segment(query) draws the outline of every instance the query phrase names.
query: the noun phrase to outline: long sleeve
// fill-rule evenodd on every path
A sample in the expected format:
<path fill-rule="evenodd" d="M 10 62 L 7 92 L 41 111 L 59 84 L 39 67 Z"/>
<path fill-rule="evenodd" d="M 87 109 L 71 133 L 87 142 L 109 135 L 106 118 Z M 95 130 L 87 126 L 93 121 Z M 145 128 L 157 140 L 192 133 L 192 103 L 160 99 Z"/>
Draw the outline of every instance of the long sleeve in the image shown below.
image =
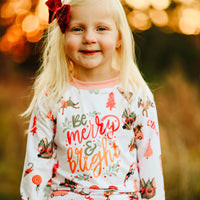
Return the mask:
<path fill-rule="evenodd" d="M 51 110 L 47 108 L 37 106 L 34 110 L 31 117 L 30 122 L 27 139 L 27 143 L 25 160 L 23 173 L 22 177 L 20 190 L 21 196 L 23 200 L 44 200 L 48 198 L 50 192 L 51 186 L 51 182 L 52 172 L 55 161 L 55 151 L 54 138 L 56 130 L 55 128 L 56 122 Z"/>
<path fill-rule="evenodd" d="M 135 134 L 135 138 L 137 142 L 138 162 L 138 167 L 140 178 L 140 190 L 142 199 L 163 200 L 165 199 L 163 176 L 161 156 L 160 140 L 158 123 L 156 107 L 151 92 L 147 99 L 145 103 L 142 98 L 139 98 L 138 101 L 139 114 L 137 120 L 137 124 L 134 130 Z"/>

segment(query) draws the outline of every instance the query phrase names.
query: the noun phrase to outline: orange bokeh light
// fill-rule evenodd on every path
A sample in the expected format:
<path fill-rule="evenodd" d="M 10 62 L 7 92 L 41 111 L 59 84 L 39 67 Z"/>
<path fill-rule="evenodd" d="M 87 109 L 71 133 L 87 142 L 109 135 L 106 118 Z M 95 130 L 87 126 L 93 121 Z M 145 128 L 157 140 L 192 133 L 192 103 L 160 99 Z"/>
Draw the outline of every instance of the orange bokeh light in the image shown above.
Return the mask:
<path fill-rule="evenodd" d="M 149 8 L 150 4 L 150 0 L 125 0 L 126 3 L 131 7 L 135 9 L 141 10 L 145 10 Z"/>
<path fill-rule="evenodd" d="M 171 0 L 150 0 L 151 4 L 155 9 L 162 10 L 167 9 L 171 3 Z"/>
<path fill-rule="evenodd" d="M 6 3 L 2 5 L 1 10 L 1 18 L 10 18 L 14 16 L 15 14 L 13 11 L 14 7 L 13 9 L 13 4 L 9 3 L 11 2 L 6 2 Z"/>
<path fill-rule="evenodd" d="M 167 12 L 165 10 L 161 10 L 151 9 L 150 11 L 150 15 L 152 22 L 156 25 L 160 27 L 166 26 L 168 24 L 169 18 Z"/>
<path fill-rule="evenodd" d="M 26 16 L 23 21 L 22 24 L 22 30 L 27 33 L 30 33 L 35 31 L 39 28 L 40 24 L 40 22 L 38 16 L 31 14 L 27 16 Z"/>
<path fill-rule="evenodd" d="M 141 11 L 133 11 L 128 14 L 128 19 L 131 24 L 132 25 L 139 30 L 146 30 L 150 28 L 151 26 L 151 22 L 149 16 L 145 13 Z"/>
<path fill-rule="evenodd" d="M 199 34 L 200 30 L 200 10 L 198 10 L 191 8 L 184 8 L 186 9 L 182 9 L 181 15 L 179 23 L 179 27 L 181 31 L 185 34 L 189 35 L 194 34 Z"/>

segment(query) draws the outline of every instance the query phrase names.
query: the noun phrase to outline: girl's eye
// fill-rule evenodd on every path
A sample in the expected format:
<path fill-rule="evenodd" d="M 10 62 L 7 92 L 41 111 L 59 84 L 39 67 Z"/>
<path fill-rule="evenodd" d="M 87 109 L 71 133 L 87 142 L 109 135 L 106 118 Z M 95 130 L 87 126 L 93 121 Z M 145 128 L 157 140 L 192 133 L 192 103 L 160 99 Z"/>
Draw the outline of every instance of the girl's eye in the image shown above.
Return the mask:
<path fill-rule="evenodd" d="M 108 29 L 105 27 L 97 27 L 97 31 L 104 31 Z"/>
<path fill-rule="evenodd" d="M 71 31 L 75 32 L 79 32 L 83 31 L 83 28 L 79 27 L 74 27 L 76 28 L 72 28 Z"/>

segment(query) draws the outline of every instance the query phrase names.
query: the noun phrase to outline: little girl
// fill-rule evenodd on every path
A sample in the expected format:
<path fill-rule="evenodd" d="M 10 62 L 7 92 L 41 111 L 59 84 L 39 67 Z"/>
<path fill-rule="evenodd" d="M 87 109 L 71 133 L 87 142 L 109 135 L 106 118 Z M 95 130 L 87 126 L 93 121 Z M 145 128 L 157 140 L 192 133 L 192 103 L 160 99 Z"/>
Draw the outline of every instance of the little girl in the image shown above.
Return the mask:
<path fill-rule="evenodd" d="M 131 31 L 128 25 L 125 13 L 119 0 L 66 0 L 62 2 L 54 0 L 49 0 L 45 3 L 49 9 L 49 26 L 43 56 L 43 62 L 34 85 L 34 97 L 25 115 L 31 115 L 24 168 L 21 185 L 21 195 L 23 200 L 44 200 L 48 199 L 63 200 L 80 200 L 84 199 L 97 200 L 117 200 L 142 199 L 165 200 L 159 135 L 156 109 L 152 94 L 148 88 L 137 68 L 133 58 L 134 44 Z"/>

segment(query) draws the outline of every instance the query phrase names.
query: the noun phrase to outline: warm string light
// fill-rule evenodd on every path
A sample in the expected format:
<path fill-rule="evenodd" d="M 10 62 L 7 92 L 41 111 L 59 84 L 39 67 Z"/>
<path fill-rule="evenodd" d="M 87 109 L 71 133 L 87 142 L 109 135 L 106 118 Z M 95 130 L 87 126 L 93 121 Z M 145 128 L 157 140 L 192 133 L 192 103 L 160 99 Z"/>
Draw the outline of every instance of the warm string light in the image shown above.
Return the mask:
<path fill-rule="evenodd" d="M 1 7 L 0 13 L 1 25 L 8 27 L 4 35 L 0 39 L 0 51 L 12 55 L 14 60 L 18 62 L 21 62 L 25 61 L 30 52 L 28 42 L 33 43 L 38 42 L 41 38 L 45 29 L 47 28 L 48 10 L 45 4 L 45 0 L 7 0 Z M 165 27 L 172 32 L 174 31 L 188 35 L 195 35 L 200 34 L 200 0 L 121 0 L 124 5 L 130 9 L 126 9 L 127 13 L 127 18 L 133 31 L 144 31 L 149 29 L 153 24 L 166 31 Z"/>

